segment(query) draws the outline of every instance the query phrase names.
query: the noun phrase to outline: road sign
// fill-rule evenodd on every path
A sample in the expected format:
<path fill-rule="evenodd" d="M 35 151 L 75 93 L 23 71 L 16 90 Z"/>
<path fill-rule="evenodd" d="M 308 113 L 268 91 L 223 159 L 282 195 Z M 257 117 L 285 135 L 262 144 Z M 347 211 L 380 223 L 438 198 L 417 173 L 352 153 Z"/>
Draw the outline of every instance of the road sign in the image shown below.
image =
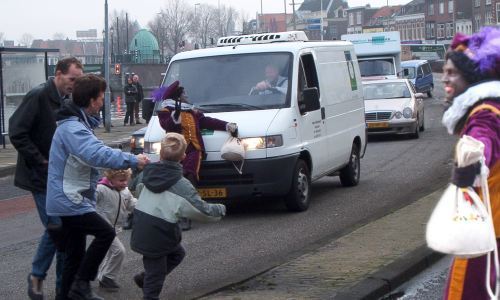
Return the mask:
<path fill-rule="evenodd" d="M 306 22 L 309 24 L 319 24 L 321 23 L 321 19 L 319 18 L 315 18 L 311 19 L 306 19 Z"/>
<path fill-rule="evenodd" d="M 321 30 L 321 24 L 310 24 L 308 25 L 307 26 L 307 30 Z"/>

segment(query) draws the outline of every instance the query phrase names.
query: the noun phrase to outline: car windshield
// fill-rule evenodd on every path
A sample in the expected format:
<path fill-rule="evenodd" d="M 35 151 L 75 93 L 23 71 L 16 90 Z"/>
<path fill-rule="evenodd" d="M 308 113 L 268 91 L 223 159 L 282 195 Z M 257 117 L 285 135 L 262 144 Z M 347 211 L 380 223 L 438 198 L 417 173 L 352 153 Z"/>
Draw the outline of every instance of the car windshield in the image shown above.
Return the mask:
<path fill-rule="evenodd" d="M 273 53 L 239 54 L 186 59 L 172 62 L 169 67 L 163 85 L 167 86 L 176 80 L 180 80 L 180 85 L 184 87 L 189 102 L 199 109 L 205 112 L 216 112 L 269 109 L 286 107 L 290 105 L 289 94 L 290 88 L 288 81 L 291 75 L 291 67 L 292 56 L 290 52 Z M 260 82 L 264 82 L 268 89 L 258 90 L 255 85 Z M 159 109 L 160 101 L 155 109 Z"/>
<path fill-rule="evenodd" d="M 366 100 L 388 99 L 397 98 L 407 98 L 411 97 L 410 91 L 406 83 L 402 82 L 388 82 L 386 83 L 382 83 L 364 84 L 363 88 L 364 98 Z"/>
<path fill-rule="evenodd" d="M 359 66 L 362 77 L 373 76 L 380 76 L 393 75 L 395 74 L 393 61 L 391 57 L 386 59 L 366 60 L 359 59 Z"/>
<path fill-rule="evenodd" d="M 408 74 L 409 75 L 403 76 L 407 79 L 414 79 L 416 75 L 416 71 L 414 67 L 404 67 L 403 70 L 407 70 Z"/>

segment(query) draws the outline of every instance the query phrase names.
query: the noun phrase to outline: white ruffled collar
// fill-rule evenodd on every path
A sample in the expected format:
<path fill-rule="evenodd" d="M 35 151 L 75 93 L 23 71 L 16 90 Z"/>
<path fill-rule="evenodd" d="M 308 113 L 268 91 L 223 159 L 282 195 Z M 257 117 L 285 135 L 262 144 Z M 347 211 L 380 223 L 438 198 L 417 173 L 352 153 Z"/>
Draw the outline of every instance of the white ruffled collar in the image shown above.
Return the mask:
<path fill-rule="evenodd" d="M 496 81 L 489 81 L 474 85 L 469 88 L 461 94 L 453 99 L 453 103 L 444 114 L 442 120 L 442 124 L 446 127 L 449 134 L 453 134 L 455 132 L 455 128 L 457 124 L 472 106 L 478 102 L 490 98 L 500 98 L 500 81 L 494 80 Z"/>

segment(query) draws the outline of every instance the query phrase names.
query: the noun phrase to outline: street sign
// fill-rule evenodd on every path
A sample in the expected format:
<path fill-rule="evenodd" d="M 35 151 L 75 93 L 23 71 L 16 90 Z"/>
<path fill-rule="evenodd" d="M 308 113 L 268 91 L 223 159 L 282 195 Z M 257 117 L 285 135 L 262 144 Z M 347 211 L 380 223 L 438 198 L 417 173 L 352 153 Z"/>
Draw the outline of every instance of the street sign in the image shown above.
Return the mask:
<path fill-rule="evenodd" d="M 321 23 L 321 19 L 319 18 L 314 18 L 312 19 L 306 19 L 307 24 L 319 24 Z"/>
<path fill-rule="evenodd" d="M 321 30 L 321 24 L 310 24 L 308 25 L 307 26 L 307 30 Z"/>

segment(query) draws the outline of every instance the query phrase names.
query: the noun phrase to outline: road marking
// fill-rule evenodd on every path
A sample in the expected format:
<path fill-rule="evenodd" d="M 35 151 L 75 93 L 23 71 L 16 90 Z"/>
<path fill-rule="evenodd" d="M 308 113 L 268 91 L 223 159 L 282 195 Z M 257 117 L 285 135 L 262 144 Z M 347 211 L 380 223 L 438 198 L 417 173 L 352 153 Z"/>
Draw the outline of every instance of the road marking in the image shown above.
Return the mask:
<path fill-rule="evenodd" d="M 8 218 L 17 215 L 29 212 L 36 208 L 32 195 L 26 195 L 22 196 L 16 197 L 0 201 L 0 219 Z"/>

